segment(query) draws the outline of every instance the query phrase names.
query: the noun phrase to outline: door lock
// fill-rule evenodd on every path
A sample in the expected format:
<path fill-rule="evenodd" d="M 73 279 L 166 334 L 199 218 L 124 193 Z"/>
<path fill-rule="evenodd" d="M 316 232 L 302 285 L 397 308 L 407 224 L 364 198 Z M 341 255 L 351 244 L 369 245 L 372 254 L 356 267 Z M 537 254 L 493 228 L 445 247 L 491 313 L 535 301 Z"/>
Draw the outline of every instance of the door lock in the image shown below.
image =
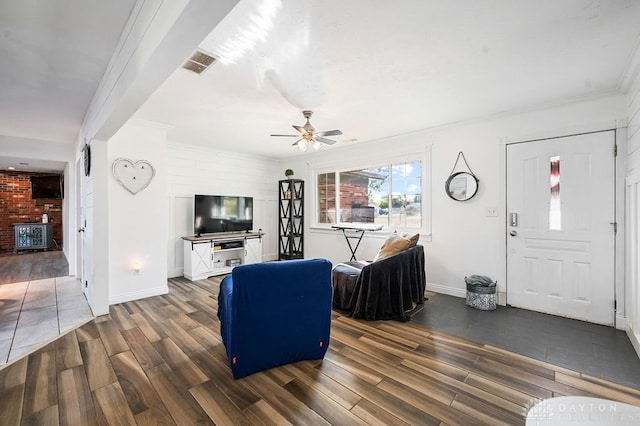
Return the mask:
<path fill-rule="evenodd" d="M 511 230 L 510 233 L 510 235 L 514 237 L 517 236 L 517 231 L 513 230 Z"/>
<path fill-rule="evenodd" d="M 510 213 L 510 218 L 509 223 L 510 221 L 510 226 L 515 227 L 519 226 L 518 225 L 518 213 L 512 212 L 514 213 Z"/>

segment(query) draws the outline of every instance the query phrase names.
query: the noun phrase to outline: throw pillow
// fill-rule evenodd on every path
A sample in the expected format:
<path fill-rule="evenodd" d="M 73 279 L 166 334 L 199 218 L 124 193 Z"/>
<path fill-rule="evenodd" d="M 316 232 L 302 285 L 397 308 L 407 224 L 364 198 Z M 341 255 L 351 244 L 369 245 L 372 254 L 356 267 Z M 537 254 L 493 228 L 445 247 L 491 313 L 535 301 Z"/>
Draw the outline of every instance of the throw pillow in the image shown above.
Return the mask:
<path fill-rule="evenodd" d="M 409 248 L 412 241 L 397 234 L 391 234 L 384 243 L 378 253 L 374 259 L 374 262 L 378 261 L 391 256 L 395 254 L 399 253 Z"/>
<path fill-rule="evenodd" d="M 410 243 L 409 248 L 414 247 L 416 246 L 419 241 L 420 235 L 419 233 L 415 234 L 416 235 L 409 236 L 409 234 L 405 233 L 403 235 L 404 238 L 409 239 Z"/>

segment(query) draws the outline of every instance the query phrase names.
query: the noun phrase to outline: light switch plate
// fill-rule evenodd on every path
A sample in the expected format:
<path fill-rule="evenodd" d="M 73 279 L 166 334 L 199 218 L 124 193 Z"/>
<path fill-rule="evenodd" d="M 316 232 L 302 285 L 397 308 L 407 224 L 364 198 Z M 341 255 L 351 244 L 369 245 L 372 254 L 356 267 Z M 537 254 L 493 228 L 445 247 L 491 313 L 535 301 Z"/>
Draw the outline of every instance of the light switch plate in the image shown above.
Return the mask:
<path fill-rule="evenodd" d="M 485 216 L 488 217 L 497 217 L 498 215 L 497 211 L 497 207 L 486 207 L 485 210 Z"/>

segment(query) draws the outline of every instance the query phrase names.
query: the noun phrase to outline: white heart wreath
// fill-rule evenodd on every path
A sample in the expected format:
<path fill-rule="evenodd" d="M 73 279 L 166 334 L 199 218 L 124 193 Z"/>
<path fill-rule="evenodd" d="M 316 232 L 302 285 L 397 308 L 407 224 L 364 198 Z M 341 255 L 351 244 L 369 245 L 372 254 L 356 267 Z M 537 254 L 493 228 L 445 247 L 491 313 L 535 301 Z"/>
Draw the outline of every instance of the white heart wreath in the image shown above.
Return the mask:
<path fill-rule="evenodd" d="M 134 162 L 132 160 L 124 158 L 117 158 L 112 165 L 112 173 L 117 182 L 133 195 L 134 195 L 147 187 L 155 175 L 155 170 L 151 163 L 145 160 L 141 160 Z"/>

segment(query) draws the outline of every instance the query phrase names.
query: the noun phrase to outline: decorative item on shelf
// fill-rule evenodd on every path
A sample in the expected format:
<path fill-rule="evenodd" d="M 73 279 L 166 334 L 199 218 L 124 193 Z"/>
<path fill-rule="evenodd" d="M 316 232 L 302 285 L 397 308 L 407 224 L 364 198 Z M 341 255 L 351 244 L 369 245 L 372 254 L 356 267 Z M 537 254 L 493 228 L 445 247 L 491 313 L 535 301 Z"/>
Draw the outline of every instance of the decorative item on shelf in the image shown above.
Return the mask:
<path fill-rule="evenodd" d="M 117 182 L 128 191 L 134 195 L 146 188 L 148 186 L 155 175 L 155 170 L 151 163 L 145 160 L 141 160 L 134 162 L 132 160 L 124 158 L 117 158 L 112 165 L 112 173 Z"/>
<path fill-rule="evenodd" d="M 479 186 L 479 180 L 471 170 L 466 160 L 462 151 L 460 151 L 455 162 L 452 170 L 445 184 L 445 191 L 450 198 L 457 201 L 467 201 L 477 194 Z M 459 161 L 461 156 L 468 171 L 464 171 L 454 172 Z"/>
<path fill-rule="evenodd" d="M 285 175 L 287 178 L 288 179 L 293 179 L 294 173 L 295 172 L 291 169 L 286 169 L 285 171 Z"/>

